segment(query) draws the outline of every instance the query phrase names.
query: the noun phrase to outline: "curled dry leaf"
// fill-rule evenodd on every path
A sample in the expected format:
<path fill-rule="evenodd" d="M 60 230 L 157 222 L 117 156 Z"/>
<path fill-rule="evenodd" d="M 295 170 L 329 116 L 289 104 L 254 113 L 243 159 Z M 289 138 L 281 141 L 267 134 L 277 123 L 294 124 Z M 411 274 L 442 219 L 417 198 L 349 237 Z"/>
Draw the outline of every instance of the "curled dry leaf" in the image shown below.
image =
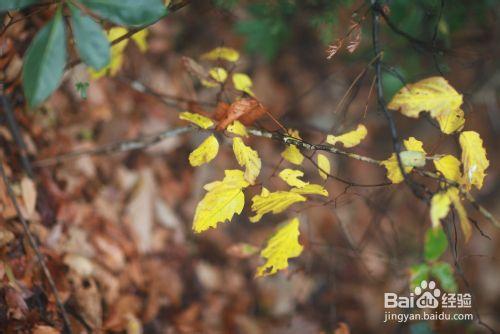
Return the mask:
<path fill-rule="evenodd" d="M 354 22 L 351 26 L 350 33 L 348 37 L 348 42 L 346 47 L 349 52 L 351 53 L 355 52 L 358 47 L 359 47 L 361 40 L 361 27 L 359 23 Z"/>
<path fill-rule="evenodd" d="M 327 59 L 329 59 L 333 58 L 338 51 L 339 51 L 343 44 L 341 39 L 339 39 L 333 44 L 329 45 L 326 51 L 327 53 Z"/>
<path fill-rule="evenodd" d="M 220 120 L 217 126 L 217 130 L 223 130 L 230 124 L 236 120 L 238 120 L 243 124 L 247 126 L 251 125 L 265 113 L 266 113 L 266 110 L 262 104 L 258 101 L 252 98 L 244 98 L 239 100 L 232 103 L 227 110 L 227 112 Z"/>

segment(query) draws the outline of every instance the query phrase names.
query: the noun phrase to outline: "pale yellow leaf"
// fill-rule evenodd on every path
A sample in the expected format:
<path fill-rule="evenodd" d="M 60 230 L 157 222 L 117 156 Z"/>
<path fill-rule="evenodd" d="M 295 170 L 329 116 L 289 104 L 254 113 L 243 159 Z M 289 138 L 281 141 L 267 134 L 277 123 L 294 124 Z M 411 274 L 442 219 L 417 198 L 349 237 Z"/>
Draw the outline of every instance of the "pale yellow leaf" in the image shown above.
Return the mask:
<path fill-rule="evenodd" d="M 271 212 L 275 214 L 282 212 L 294 203 L 306 201 L 305 197 L 299 194 L 292 192 L 283 191 L 271 192 L 264 188 L 260 195 L 255 195 L 252 199 L 252 209 L 255 213 L 255 216 L 251 217 L 250 220 L 252 222 L 256 222 L 260 220 L 264 214 Z"/>
<path fill-rule="evenodd" d="M 232 219 L 235 214 L 240 214 L 244 206 L 244 198 L 243 189 L 249 185 L 244 178 L 244 173 L 239 170 L 226 170 L 224 180 L 213 182 L 204 187 L 209 189 L 207 193 L 197 206 L 193 223 L 193 230 L 197 233 L 204 231 L 210 228 L 215 228 L 218 224 Z"/>
<path fill-rule="evenodd" d="M 448 215 L 450 208 L 451 200 L 447 192 L 439 192 L 434 194 L 431 200 L 431 206 L 430 211 L 431 221 L 434 228 L 440 227 L 440 220 L 444 218 Z"/>
<path fill-rule="evenodd" d="M 461 108 L 458 108 L 442 114 L 436 117 L 436 119 L 439 124 L 441 131 L 446 134 L 451 134 L 455 132 L 463 129 L 465 121 L 464 112 Z"/>
<path fill-rule="evenodd" d="M 299 179 L 301 177 L 305 174 L 300 170 L 284 169 L 279 173 L 279 177 L 289 185 L 293 187 L 303 187 L 309 183 L 305 182 Z"/>
<path fill-rule="evenodd" d="M 250 147 L 245 145 L 242 139 L 236 136 L 233 140 L 233 150 L 236 158 L 240 166 L 245 166 L 245 178 L 249 183 L 253 185 L 260 172 L 261 168 L 261 161 L 259 157 L 257 152 Z"/>
<path fill-rule="evenodd" d="M 149 33 L 150 32 L 146 29 L 142 29 L 132 35 L 131 39 L 133 40 L 139 49 L 142 53 L 146 52 L 148 48 L 147 37 Z"/>
<path fill-rule="evenodd" d="M 483 142 L 478 133 L 473 131 L 465 131 L 460 134 L 459 140 L 462 151 L 462 155 L 461 158 L 463 165 L 465 184 L 469 191 L 474 184 L 478 189 L 482 188 L 484 178 L 486 175 L 485 170 L 489 167 L 489 162 L 486 155 L 486 151 L 483 146 Z"/>
<path fill-rule="evenodd" d="M 28 217 L 32 217 L 31 216 L 35 211 L 36 202 L 37 196 L 37 192 L 36 187 L 34 183 L 31 179 L 27 177 L 23 177 L 20 184 L 23 201 L 27 212 Z"/>
<path fill-rule="evenodd" d="M 181 113 L 180 113 L 179 117 L 181 120 L 185 120 L 190 122 L 200 127 L 200 128 L 207 129 L 213 126 L 214 125 L 214 121 L 209 118 L 202 115 L 186 111 Z"/>
<path fill-rule="evenodd" d="M 461 95 L 442 77 L 430 77 L 413 84 L 409 84 L 399 90 L 388 105 L 388 109 L 398 110 L 403 114 L 409 117 L 417 118 L 422 111 L 428 111 L 433 118 L 444 115 L 453 110 L 457 110 L 461 105 L 463 100 Z"/>
<path fill-rule="evenodd" d="M 436 160 L 433 161 L 435 167 L 443 176 L 445 178 L 452 181 L 458 182 L 462 179 L 460 168 L 461 163 L 457 158 L 451 155 L 446 155 Z"/>
<path fill-rule="evenodd" d="M 298 188 L 292 188 L 291 191 L 292 192 L 300 194 L 315 194 L 323 196 L 328 197 L 328 192 L 322 185 L 316 184 L 307 184 L 302 187 Z"/>
<path fill-rule="evenodd" d="M 263 258 L 267 259 L 265 264 L 259 267 L 257 270 L 256 276 L 265 276 L 274 274 L 280 270 L 286 269 L 288 266 L 288 260 L 291 258 L 297 257 L 301 254 L 303 247 L 299 242 L 299 237 L 300 233 L 299 228 L 300 223 L 298 219 L 295 218 L 279 227 L 273 236 L 269 239 L 266 247 L 260 253 Z"/>
<path fill-rule="evenodd" d="M 325 180 L 326 180 L 331 171 L 331 169 L 330 160 L 324 154 L 318 153 L 317 156 L 318 171 L 321 178 Z"/>
<path fill-rule="evenodd" d="M 249 136 L 245 126 L 240 122 L 240 121 L 236 120 L 234 122 L 229 125 L 225 130 L 236 135 L 238 135 L 243 137 L 247 137 Z"/>
<path fill-rule="evenodd" d="M 239 53 L 234 49 L 226 47 L 218 47 L 202 55 L 201 58 L 209 60 L 213 60 L 222 59 L 232 62 L 236 62 L 239 58 Z"/>
<path fill-rule="evenodd" d="M 401 160 L 403 165 L 407 167 L 424 167 L 426 163 L 425 154 L 424 152 L 418 151 L 401 151 L 400 154 Z"/>
<path fill-rule="evenodd" d="M 251 79 L 247 74 L 241 73 L 234 73 L 232 77 L 233 83 L 235 88 L 248 94 L 251 96 L 255 96 L 251 88 L 253 84 Z"/>
<path fill-rule="evenodd" d="M 392 182 L 396 184 L 402 182 L 404 178 L 401 172 L 396 155 L 397 154 L 393 153 L 390 158 L 380 163 L 385 167 L 387 171 L 387 175 L 388 179 Z M 425 153 L 422 142 L 413 137 L 411 137 L 404 141 L 404 146 L 408 151 L 419 152 Z M 411 172 L 413 168 L 412 166 L 404 166 L 405 173 Z"/>
<path fill-rule="evenodd" d="M 367 130 L 365 126 L 360 123 L 355 130 L 348 132 L 338 136 L 328 135 L 326 140 L 328 144 L 334 145 L 339 142 L 343 144 L 347 148 L 353 147 L 357 145 L 365 138 L 367 134 Z"/>
<path fill-rule="evenodd" d="M 218 152 L 219 144 L 217 140 L 214 135 L 211 135 L 203 141 L 189 156 L 189 161 L 192 166 L 199 166 L 205 163 L 209 162 L 215 158 Z"/>

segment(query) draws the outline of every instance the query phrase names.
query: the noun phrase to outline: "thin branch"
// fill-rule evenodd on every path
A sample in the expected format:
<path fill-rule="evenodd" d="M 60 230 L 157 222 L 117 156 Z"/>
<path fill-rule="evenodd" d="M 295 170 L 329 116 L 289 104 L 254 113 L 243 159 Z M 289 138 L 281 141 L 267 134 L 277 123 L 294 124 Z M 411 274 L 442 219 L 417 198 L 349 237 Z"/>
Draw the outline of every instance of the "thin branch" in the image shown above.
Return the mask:
<path fill-rule="evenodd" d="M 3 166 L 3 161 L 0 160 L 0 173 L 7 190 L 8 195 L 14 207 L 18 217 L 21 222 L 24 231 L 27 236 L 30 245 L 34 251 L 38 261 L 47 280 L 51 289 L 61 314 L 64 325 L 66 328 L 66 332 L 72 333 L 68 316 L 63 303 L 51 274 L 46 264 L 37 242 L 34 236 L 30 230 L 29 225 L 22 213 L 19 205 Z"/>

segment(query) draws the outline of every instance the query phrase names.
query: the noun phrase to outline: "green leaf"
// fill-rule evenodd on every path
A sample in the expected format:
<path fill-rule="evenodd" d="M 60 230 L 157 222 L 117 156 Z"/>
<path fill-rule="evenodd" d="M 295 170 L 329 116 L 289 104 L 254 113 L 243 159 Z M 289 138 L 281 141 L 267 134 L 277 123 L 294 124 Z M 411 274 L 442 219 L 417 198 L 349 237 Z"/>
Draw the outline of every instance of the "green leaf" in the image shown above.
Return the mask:
<path fill-rule="evenodd" d="M 25 94 L 30 106 L 34 106 L 40 103 L 44 100 L 58 87 L 61 78 L 63 74 L 67 56 L 65 30 L 60 8 L 52 20 L 41 29 L 39 33 L 35 36 L 25 55 L 22 75 L 24 90 Z"/>
<path fill-rule="evenodd" d="M 423 280 L 427 280 L 429 276 L 430 269 L 428 265 L 425 263 L 420 263 L 422 264 L 417 264 L 410 267 L 410 272 L 411 276 L 410 281 L 410 288 L 413 289 L 420 284 Z"/>
<path fill-rule="evenodd" d="M 77 91 L 80 95 L 82 99 L 86 100 L 87 98 L 87 91 L 89 86 L 89 82 L 77 82 L 75 86 Z"/>
<path fill-rule="evenodd" d="M 439 228 L 429 228 L 426 233 L 425 237 L 424 252 L 425 259 L 428 261 L 434 261 L 438 259 L 446 250 L 448 246 L 448 241 L 446 236 L 442 228 L 438 227 Z"/>
<path fill-rule="evenodd" d="M 454 277 L 453 270 L 450 264 L 443 262 L 438 262 L 431 266 L 431 272 L 432 276 L 436 278 L 439 282 L 441 286 L 445 291 L 450 292 L 456 292 L 458 288 Z"/>
<path fill-rule="evenodd" d="M 37 2 L 37 0 L 1 0 L 0 3 L 0 12 L 5 11 L 19 9 L 28 6 Z"/>
<path fill-rule="evenodd" d="M 94 12 L 108 20 L 119 25 L 130 26 L 139 26 L 148 25 L 153 23 L 166 15 L 167 10 L 162 0 L 143 0 L 139 1 L 135 0 L 81 0 L 80 2 Z"/>
<path fill-rule="evenodd" d="M 94 69 L 99 70 L 106 66 L 110 60 L 110 45 L 105 33 L 102 29 L 100 25 L 91 18 L 83 13 L 76 7 L 70 4 L 71 14 L 71 22 L 73 30 L 73 35 L 76 43 L 76 47 L 83 61 Z"/>

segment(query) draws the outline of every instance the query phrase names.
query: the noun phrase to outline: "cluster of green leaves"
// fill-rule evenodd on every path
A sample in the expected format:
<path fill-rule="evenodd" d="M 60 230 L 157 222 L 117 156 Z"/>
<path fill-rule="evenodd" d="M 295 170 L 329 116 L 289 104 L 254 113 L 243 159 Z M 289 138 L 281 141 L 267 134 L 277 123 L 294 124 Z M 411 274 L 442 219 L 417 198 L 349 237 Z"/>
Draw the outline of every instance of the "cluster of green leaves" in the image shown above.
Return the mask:
<path fill-rule="evenodd" d="M 166 15 L 167 9 L 161 0 L 111 0 L 107 1 L 95 0 L 79 0 L 77 1 L 64 1 L 59 4 L 51 20 L 36 34 L 25 55 L 22 76 L 24 91 L 30 106 L 34 106 L 45 100 L 59 85 L 67 63 L 67 30 L 71 31 L 78 52 L 83 62 L 95 70 L 100 70 L 110 63 L 110 44 L 100 23 L 87 13 L 121 26 L 140 27 L 149 25 Z M 39 3 L 39 0 L 3 0 L 0 4 L 0 12 L 19 9 Z M 69 16 L 71 29 L 66 28 L 63 16 Z"/>
<path fill-rule="evenodd" d="M 439 228 L 429 228 L 426 233 L 424 247 L 424 262 L 414 265 L 410 268 L 411 278 L 410 283 L 412 290 L 424 280 L 428 280 L 432 277 L 438 281 L 443 289 L 448 292 L 457 292 L 457 284 L 454 275 L 454 271 L 451 265 L 447 262 L 439 261 L 439 258 L 444 254 L 448 247 L 448 240 L 442 228 L 438 227 Z"/>

